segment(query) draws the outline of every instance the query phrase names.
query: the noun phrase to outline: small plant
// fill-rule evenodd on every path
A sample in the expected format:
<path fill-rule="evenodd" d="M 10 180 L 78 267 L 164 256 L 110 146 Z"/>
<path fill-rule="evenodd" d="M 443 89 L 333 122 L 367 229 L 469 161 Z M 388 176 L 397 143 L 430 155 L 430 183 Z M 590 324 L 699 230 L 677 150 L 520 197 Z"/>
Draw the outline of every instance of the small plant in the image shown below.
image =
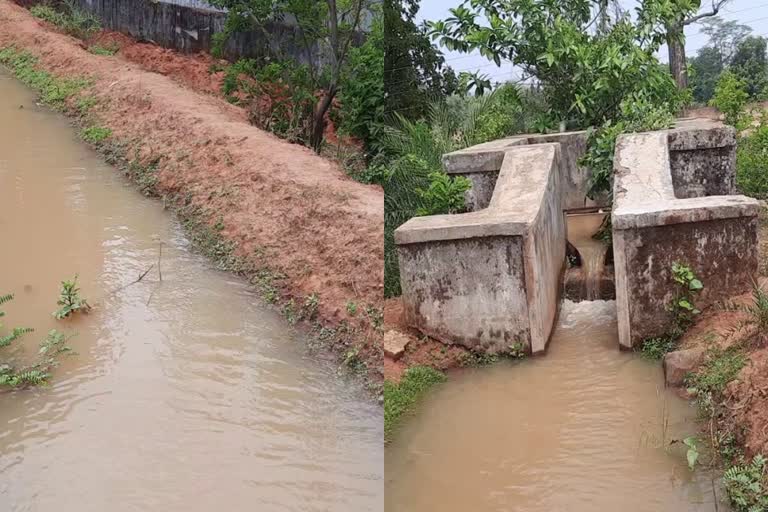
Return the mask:
<path fill-rule="evenodd" d="M 293 297 L 282 305 L 281 310 L 282 314 L 290 325 L 294 325 L 296 323 L 297 319 L 295 308 L 295 302 Z"/>
<path fill-rule="evenodd" d="M 366 314 L 368 317 L 371 324 L 375 329 L 380 331 L 383 330 L 383 310 L 379 309 L 374 306 L 369 304 L 365 309 Z"/>
<path fill-rule="evenodd" d="M 349 300 L 346 304 L 346 308 L 347 312 L 350 316 L 354 316 L 357 314 L 357 310 L 358 306 L 357 306 L 356 302 Z"/>
<path fill-rule="evenodd" d="M 674 350 L 677 340 L 670 337 L 663 336 L 661 337 L 649 338 L 643 341 L 641 348 L 641 353 L 643 357 L 653 360 L 661 360 L 665 354 Z"/>
<path fill-rule="evenodd" d="M 111 129 L 94 125 L 84 128 L 81 133 L 81 137 L 87 142 L 91 144 L 97 145 L 101 143 L 112 135 Z"/>
<path fill-rule="evenodd" d="M 765 487 L 766 460 L 763 455 L 759 454 L 752 459 L 752 463 L 732 466 L 725 471 L 723 479 L 730 503 L 734 506 L 737 512 L 763 512 L 768 510 L 768 491 Z"/>
<path fill-rule="evenodd" d="M 465 210 L 465 204 L 464 193 L 471 188 L 471 182 L 467 178 L 459 176 L 452 178 L 442 172 L 434 172 L 429 175 L 430 182 L 429 186 L 426 190 L 418 189 L 417 191 L 424 202 L 425 206 L 419 208 L 417 212 L 418 216 L 459 213 Z"/>
<path fill-rule="evenodd" d="M 319 295 L 316 293 L 312 293 L 306 297 L 304 302 L 302 306 L 301 319 L 312 320 L 316 317 L 319 304 Z"/>
<path fill-rule="evenodd" d="M 674 350 L 680 338 L 690 326 L 695 318 L 700 312 L 695 305 L 695 297 L 703 289 L 703 285 L 690 268 L 678 262 L 674 262 L 671 269 L 672 279 L 676 286 L 673 298 L 665 308 L 673 314 L 672 326 L 666 334 L 644 340 L 640 350 L 644 357 L 656 360 L 661 359 L 665 354 Z"/>
<path fill-rule="evenodd" d="M 93 45 L 88 48 L 89 52 L 90 52 L 96 55 L 105 56 L 111 56 L 116 54 L 120 49 L 118 45 L 114 44 L 110 44 L 106 46 L 97 45 Z"/>
<path fill-rule="evenodd" d="M 684 438 L 683 443 L 687 448 L 686 453 L 686 459 L 690 470 L 694 470 L 699 457 L 699 453 L 698 448 L 697 441 L 696 437 L 690 437 Z"/>
<path fill-rule="evenodd" d="M 768 111 L 763 111 L 759 119 L 759 125 L 745 135 L 739 138 L 737 146 L 736 171 L 736 182 L 739 189 L 744 195 L 760 199 L 768 199 L 768 160 L 766 156 L 768 152 Z"/>
<path fill-rule="evenodd" d="M 48 381 L 51 369 L 58 365 L 57 357 L 62 354 L 71 352 L 71 348 L 67 347 L 66 342 L 69 338 L 53 329 L 40 346 L 39 355 L 41 359 L 33 365 L 19 368 L 5 362 L 0 362 L 0 388 L 17 388 L 36 385 L 43 385 Z M 34 331 L 30 328 L 17 328 L 13 329 L 10 334 L 0 337 L 0 347 L 6 347 L 26 334 Z M 0 305 L 8 302 L 14 298 L 12 294 L 0 296 Z M 4 312 L 0 310 L 0 317 L 5 316 Z M 0 323 L 0 331 L 4 327 Z"/>
<path fill-rule="evenodd" d="M 77 275 L 70 281 L 61 281 L 61 287 L 60 296 L 57 302 L 60 308 L 53 313 L 54 317 L 60 320 L 66 318 L 73 313 L 80 312 L 86 313 L 92 308 L 85 299 L 80 297 L 80 290 L 77 286 Z"/>
<path fill-rule="evenodd" d="M 690 374 L 686 380 L 687 387 L 695 391 L 697 395 L 710 393 L 717 394 L 722 393 L 728 383 L 735 379 L 739 372 L 746 365 L 746 357 L 738 347 L 734 346 L 724 349 L 714 346 L 709 349 L 706 360 L 696 373 Z"/>

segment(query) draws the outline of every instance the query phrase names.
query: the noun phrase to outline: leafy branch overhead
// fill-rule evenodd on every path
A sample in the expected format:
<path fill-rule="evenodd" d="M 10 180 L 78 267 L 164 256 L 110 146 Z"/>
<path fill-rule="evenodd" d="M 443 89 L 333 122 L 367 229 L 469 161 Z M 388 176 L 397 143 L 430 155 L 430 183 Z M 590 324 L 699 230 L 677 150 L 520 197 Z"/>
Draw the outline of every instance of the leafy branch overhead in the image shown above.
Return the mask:
<path fill-rule="evenodd" d="M 572 121 L 579 127 L 596 126 L 616 117 L 621 101 L 630 94 L 642 92 L 654 101 L 665 103 L 676 95 L 676 87 L 669 74 L 660 67 L 654 54 L 667 39 L 667 21 L 688 15 L 698 7 L 691 1 L 643 0 L 637 8 L 635 19 L 625 14 L 603 32 L 588 29 L 594 22 L 593 9 L 598 3 L 590 0 L 555 0 L 548 2 L 532 2 L 525 0 L 472 0 L 450 10 L 452 16 L 444 20 L 429 22 L 431 37 L 449 49 L 464 52 L 476 51 L 500 66 L 503 61 L 510 62 L 541 83 L 552 113 L 562 121 Z"/>

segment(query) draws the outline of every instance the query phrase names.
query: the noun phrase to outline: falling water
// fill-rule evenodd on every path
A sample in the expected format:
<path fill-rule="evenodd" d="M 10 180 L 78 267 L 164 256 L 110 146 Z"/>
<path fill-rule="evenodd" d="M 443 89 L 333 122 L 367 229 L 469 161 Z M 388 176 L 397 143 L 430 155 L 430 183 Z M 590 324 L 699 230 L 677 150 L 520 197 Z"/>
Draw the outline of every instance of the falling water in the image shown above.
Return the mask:
<path fill-rule="evenodd" d="M 604 269 L 605 258 L 608 247 L 604 242 L 593 237 L 599 230 L 606 214 L 602 213 L 587 213 L 585 214 L 572 214 L 567 216 L 568 240 L 578 251 L 581 257 L 581 267 L 584 278 L 584 289 L 582 297 L 586 300 L 596 300 L 600 298 L 600 284 Z"/>

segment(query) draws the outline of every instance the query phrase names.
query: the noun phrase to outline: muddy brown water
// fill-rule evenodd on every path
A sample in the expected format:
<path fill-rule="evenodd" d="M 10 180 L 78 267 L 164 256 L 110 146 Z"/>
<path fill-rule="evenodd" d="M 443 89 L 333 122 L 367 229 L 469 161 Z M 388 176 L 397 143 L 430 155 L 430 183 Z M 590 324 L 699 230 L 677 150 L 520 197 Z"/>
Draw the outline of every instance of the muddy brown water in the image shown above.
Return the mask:
<path fill-rule="evenodd" d="M 727 510 L 713 495 L 711 475 L 704 471 L 690 472 L 679 444 L 668 444 L 696 432 L 694 408 L 664 388 L 660 365 L 618 350 L 614 301 L 564 302 L 557 327 L 545 356 L 459 372 L 429 394 L 415 415 L 408 419 L 386 450 L 386 511 L 391 512 L 501 512 L 681 512 Z"/>
<path fill-rule="evenodd" d="M 0 71 L 0 293 L 14 292 L 16 300 L 4 306 L 6 328 L 22 324 L 36 329 L 18 344 L 14 358 L 30 359 L 43 335 L 51 328 L 77 333 L 70 343 L 79 354 L 65 359 L 48 388 L 0 393 L 0 511 L 242 511 L 380 511 L 383 507 L 383 420 L 380 406 L 373 404 L 359 385 L 340 374 L 331 362 L 308 350 L 305 343 L 241 281 L 212 267 L 205 259 L 192 253 L 178 223 L 155 201 L 141 197 L 124 178 L 76 139 L 74 131 L 62 117 L 36 105 L 32 93 Z M 61 323 L 52 318 L 60 280 L 77 273 L 84 295 L 96 306 L 91 314 Z M 133 281 L 157 260 L 162 240 L 162 284 L 154 269 L 143 280 L 112 295 L 108 292 Z"/>

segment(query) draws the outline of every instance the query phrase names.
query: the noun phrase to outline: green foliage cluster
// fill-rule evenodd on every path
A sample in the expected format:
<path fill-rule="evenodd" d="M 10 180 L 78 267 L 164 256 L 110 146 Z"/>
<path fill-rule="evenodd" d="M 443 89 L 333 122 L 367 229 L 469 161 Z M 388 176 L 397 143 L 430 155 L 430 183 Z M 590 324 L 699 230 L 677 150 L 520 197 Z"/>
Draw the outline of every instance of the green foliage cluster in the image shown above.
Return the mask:
<path fill-rule="evenodd" d="M 250 121 L 255 125 L 291 142 L 309 144 L 311 135 L 313 110 L 316 100 L 314 93 L 314 86 L 308 66 L 295 64 L 289 61 L 260 64 L 255 59 L 242 59 L 226 68 L 222 87 L 222 91 L 232 103 L 245 103 L 249 110 Z"/>
<path fill-rule="evenodd" d="M 349 51 L 348 63 L 343 74 L 339 93 L 338 128 L 341 133 L 351 135 L 362 141 L 369 156 L 377 152 L 377 131 L 383 122 L 385 113 L 384 62 L 384 33 L 383 20 L 379 18 L 374 21 L 372 30 L 364 44 Z"/>
<path fill-rule="evenodd" d="M 758 126 L 739 138 L 737 146 L 736 173 L 736 184 L 743 194 L 760 199 L 768 199 L 768 116 L 764 111 L 760 118 Z"/>
<path fill-rule="evenodd" d="M 593 21 L 592 9 L 595 3 L 590 0 L 554 0 L 542 3 L 525 0 L 469 0 L 450 10 L 452 16 L 445 20 L 429 22 L 431 34 L 449 49 L 464 52 L 477 51 L 498 65 L 503 61 L 510 61 L 541 82 L 552 117 L 558 121 L 569 121 L 579 127 L 598 126 L 619 116 L 619 106 L 625 98 L 640 93 L 656 104 L 667 104 L 676 100 L 677 91 L 669 73 L 660 66 L 654 54 L 666 40 L 669 21 L 695 11 L 697 5 L 690 1 L 646 0 L 640 3 L 634 20 L 626 14 L 605 30 L 596 32 L 588 29 Z"/>
<path fill-rule="evenodd" d="M 730 503 L 734 506 L 735 512 L 763 512 L 768 509 L 768 488 L 766 488 L 766 458 L 762 455 L 757 453 L 750 462 L 732 466 L 725 471 L 723 479 Z"/>
<path fill-rule="evenodd" d="M 748 119 L 745 108 L 749 99 L 749 95 L 746 89 L 746 82 L 731 71 L 726 71 L 720 77 L 715 88 L 714 95 L 709 104 L 717 109 L 724 114 L 726 123 L 738 128 L 743 128 Z"/>
<path fill-rule="evenodd" d="M 750 36 L 740 42 L 731 60 L 730 66 L 730 70 L 744 82 L 747 93 L 751 99 L 761 99 L 768 84 L 768 63 L 766 55 L 766 39 L 762 37 Z"/>
<path fill-rule="evenodd" d="M 437 370 L 423 366 L 415 366 L 406 370 L 398 384 L 385 380 L 384 387 L 384 429 L 385 441 L 391 440 L 393 434 L 403 415 L 410 411 L 413 407 L 431 387 L 446 380 L 445 375 Z"/>
<path fill-rule="evenodd" d="M 40 92 L 41 100 L 53 108 L 60 110 L 66 108 L 66 101 L 91 84 L 90 80 L 84 77 L 72 78 L 59 78 L 48 72 L 37 69 L 37 58 L 27 52 L 19 51 L 12 46 L 0 49 L 0 64 L 7 66 L 16 77 L 30 87 Z"/>
<path fill-rule="evenodd" d="M 53 313 L 54 317 L 60 320 L 65 318 L 74 313 L 81 312 L 87 313 L 91 307 L 84 298 L 80 297 L 80 290 L 77 286 L 77 275 L 71 280 L 65 280 L 61 282 L 60 296 L 57 302 L 59 309 Z"/>
<path fill-rule="evenodd" d="M 11 389 L 45 384 L 50 377 L 52 369 L 58 365 L 58 357 L 63 354 L 72 353 L 72 349 L 65 344 L 71 338 L 55 330 L 51 330 L 40 345 L 38 361 L 31 365 L 17 367 L 8 362 L 0 362 L 0 388 L 6 388 Z M 32 328 L 20 327 L 13 328 L 9 334 L 2 335 L 3 326 L 0 322 L 0 348 L 7 347 L 24 335 L 33 332 Z M 0 306 L 12 300 L 14 296 L 9 294 L 0 296 Z M 6 315 L 0 310 L 0 318 Z"/>
<path fill-rule="evenodd" d="M 81 132 L 81 137 L 87 142 L 96 145 L 100 144 L 112 135 L 111 129 L 99 126 L 93 125 L 83 129 Z"/>
<path fill-rule="evenodd" d="M 56 25 L 66 33 L 81 39 L 87 39 L 95 34 L 101 27 L 100 20 L 94 15 L 89 12 L 79 8 L 72 0 L 66 0 L 53 4 L 41 4 L 30 7 L 30 13 L 34 16 Z"/>
<path fill-rule="evenodd" d="M 666 308 L 673 316 L 673 325 L 665 335 L 644 340 L 640 350 L 644 357 L 655 360 L 660 359 L 667 353 L 674 350 L 680 338 L 690 326 L 695 318 L 700 312 L 695 305 L 695 297 L 703 288 L 703 284 L 689 267 L 678 262 L 674 262 L 671 269 L 672 280 L 675 284 L 675 291 L 672 299 Z"/>
<path fill-rule="evenodd" d="M 686 385 L 698 395 L 717 395 L 723 392 L 727 384 L 735 378 L 746 363 L 746 357 L 741 348 L 735 346 L 723 349 L 713 345 L 708 351 L 705 363 L 694 373 L 690 374 L 686 380 Z"/>

